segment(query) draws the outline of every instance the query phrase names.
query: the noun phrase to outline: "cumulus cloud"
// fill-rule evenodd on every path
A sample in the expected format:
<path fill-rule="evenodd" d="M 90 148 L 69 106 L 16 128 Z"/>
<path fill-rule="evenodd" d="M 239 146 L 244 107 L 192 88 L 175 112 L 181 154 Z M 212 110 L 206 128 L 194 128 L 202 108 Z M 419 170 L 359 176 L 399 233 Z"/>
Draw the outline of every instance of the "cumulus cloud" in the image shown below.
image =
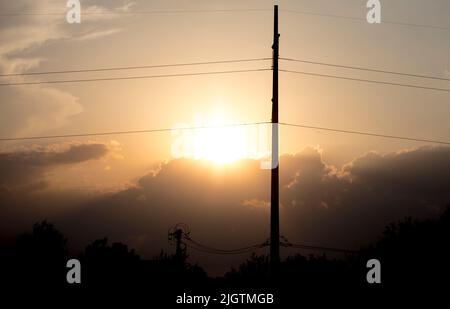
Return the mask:
<path fill-rule="evenodd" d="M 322 243 L 333 243 L 345 246 L 354 246 L 378 235 L 386 224 L 405 216 L 420 217 L 427 217 L 438 213 L 446 203 L 450 203 L 450 148 L 429 146 L 405 150 L 394 153 L 382 154 L 371 152 L 355 159 L 340 170 L 326 164 L 318 152 L 304 157 L 300 156 L 298 162 L 298 171 L 294 179 L 284 190 L 284 201 L 287 206 L 285 210 L 285 225 L 291 235 L 296 235 L 303 241 L 311 240 Z"/>
<path fill-rule="evenodd" d="M 67 124 L 72 116 L 79 114 L 83 109 L 77 97 L 69 93 L 51 87 L 32 86 L 23 88 L 11 87 L 4 87 L 0 95 L 2 103 L 2 112 L 0 115 L 0 126 L 3 136 L 22 136 L 35 135 L 41 132 L 61 127 Z"/>
<path fill-rule="evenodd" d="M 440 202 L 437 198 L 448 191 L 448 182 L 450 174 L 450 148 L 436 147 L 424 147 L 411 150 L 404 150 L 399 152 L 382 155 L 373 152 L 356 159 L 351 163 L 347 165 L 343 168 L 343 172 L 349 176 L 351 182 L 359 184 L 365 188 L 382 192 L 387 192 L 413 199 L 420 196 L 424 198 L 423 202 L 429 204 Z"/>
<path fill-rule="evenodd" d="M 39 53 L 41 47 L 63 40 L 89 41 L 118 33 L 123 29 L 111 25 L 111 20 L 116 20 L 122 16 L 113 13 L 128 10 L 132 2 L 126 1 L 96 1 L 89 1 L 82 4 L 82 13 L 102 13 L 100 14 L 88 14 L 81 24 L 74 28 L 66 22 L 65 15 L 67 9 L 65 0 L 58 4 L 51 0 L 33 1 L 17 0 L 17 1 L 0 1 L 0 11 L 7 13 L 16 13 L 25 15 L 2 19 L 0 29 L 0 74 L 7 74 L 24 73 L 37 68 L 49 59 Z M 83 108 L 75 95 L 66 92 L 47 85 L 38 85 L 23 87 L 3 87 L 0 96 L 2 104 L 2 112 L 0 116 L 0 129 L 6 136 L 17 136 L 34 134 L 61 127 L 68 123 L 70 118 L 82 112 Z M 18 82 L 39 80 L 37 76 L 14 76 L 4 82 Z M 61 12 L 61 14 L 47 15 L 33 15 L 28 13 L 50 13 Z"/>

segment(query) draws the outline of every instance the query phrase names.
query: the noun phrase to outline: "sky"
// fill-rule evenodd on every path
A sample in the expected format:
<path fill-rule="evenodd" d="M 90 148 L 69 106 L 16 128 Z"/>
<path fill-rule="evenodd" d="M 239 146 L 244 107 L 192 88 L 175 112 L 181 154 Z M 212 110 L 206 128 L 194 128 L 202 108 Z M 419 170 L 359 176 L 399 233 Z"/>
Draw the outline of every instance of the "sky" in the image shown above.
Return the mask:
<path fill-rule="evenodd" d="M 388 23 L 395 22 L 449 27 L 450 2 L 444 0 L 424 1 L 408 0 L 382 1 L 382 23 L 374 25 L 358 20 L 295 13 L 291 11 L 365 18 L 367 8 L 364 0 L 332 1 L 115 1 L 83 0 L 81 24 L 68 24 L 65 19 L 66 1 L 0 0 L 0 73 L 4 74 L 261 58 L 270 58 L 273 35 L 273 4 L 280 6 L 280 57 L 450 78 L 450 30 Z M 0 229 L 4 239 L 29 227 L 34 221 L 50 218 L 73 240 L 76 248 L 103 236 L 126 242 L 148 256 L 167 248 L 167 228 L 184 220 L 201 241 L 217 247 L 238 247 L 264 240 L 268 234 L 269 171 L 260 169 L 260 155 L 271 148 L 267 124 L 255 127 L 229 128 L 199 132 L 170 131 L 153 133 L 7 142 L 0 142 Z M 437 214 L 449 199 L 450 157 L 448 148 L 422 143 L 282 126 L 280 130 L 281 228 L 289 239 L 319 245 L 355 247 L 376 236 L 387 222 L 409 215 L 428 216 Z M 270 121 L 272 84 L 270 71 L 244 73 L 82 83 L 50 84 L 0 87 L 0 138 L 153 129 Z M 280 72 L 280 122 L 437 140 L 450 140 L 449 93 L 445 92 L 331 79 Z M 270 61 L 108 72 L 31 76 L 1 77 L 2 83 L 66 79 L 193 73 L 197 72 L 270 68 Z M 434 87 L 449 88 L 448 82 L 281 61 L 279 68 Z M 215 272 L 240 261 L 243 257 L 231 257 L 229 261 L 199 254 L 191 256 Z M 130 12 L 220 10 L 262 9 L 258 11 L 136 14 Z M 259 143 L 258 153 L 250 155 L 238 147 L 249 147 L 256 139 Z M 173 149 L 181 141 L 183 151 L 177 157 Z M 7 13 L 42 13 L 12 17 Z"/>

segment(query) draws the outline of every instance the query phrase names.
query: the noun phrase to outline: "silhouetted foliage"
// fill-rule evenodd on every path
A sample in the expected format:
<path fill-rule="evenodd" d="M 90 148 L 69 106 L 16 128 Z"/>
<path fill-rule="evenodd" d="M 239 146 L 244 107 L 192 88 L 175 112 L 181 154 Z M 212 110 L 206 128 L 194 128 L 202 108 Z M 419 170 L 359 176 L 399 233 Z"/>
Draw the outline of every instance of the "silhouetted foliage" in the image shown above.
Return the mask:
<path fill-rule="evenodd" d="M 383 287 L 439 286 L 445 283 L 450 274 L 449 260 L 450 230 L 450 206 L 439 218 L 418 221 L 408 218 L 388 225 L 378 241 L 373 245 L 363 249 L 357 254 L 331 259 L 324 255 L 297 255 L 288 257 L 280 264 L 277 278 L 270 277 L 269 256 L 259 256 L 254 254 L 236 269 L 232 269 L 221 278 L 209 278 L 201 266 L 189 264 L 188 255 L 176 256 L 163 252 L 151 259 L 143 259 L 132 249 L 121 243 L 109 244 L 107 238 L 99 239 L 88 245 L 79 257 L 82 265 L 82 288 L 95 289 L 102 287 L 135 288 L 155 287 L 169 289 L 173 287 L 268 287 L 272 286 L 321 288 L 328 287 L 368 287 L 366 276 L 367 271 L 366 264 L 369 259 L 377 258 L 381 261 Z M 66 264 L 69 258 L 78 258 L 68 256 L 67 241 L 61 232 L 57 230 L 53 224 L 44 221 L 35 224 L 31 232 L 19 235 L 14 244 L 2 245 L 0 252 L 2 278 L 9 286 L 32 287 L 58 286 L 67 287 L 65 275 L 67 271 Z"/>
<path fill-rule="evenodd" d="M 367 261 L 375 258 L 381 261 L 382 269 L 382 286 L 388 288 L 422 287 L 427 288 L 433 286 L 447 286 L 446 281 L 450 276 L 450 222 L 450 206 L 443 213 L 439 218 L 419 221 L 408 218 L 388 225 L 378 241 L 372 246 L 362 249 L 358 254 L 348 255 L 340 259 L 330 259 L 325 255 L 311 255 L 307 257 L 302 255 L 291 256 L 281 263 L 277 283 L 269 275 L 269 261 L 267 256 L 259 256 L 253 255 L 236 269 L 225 274 L 224 286 L 270 286 L 274 284 L 278 286 L 313 287 L 354 287 L 365 288 L 369 286 L 366 279 L 368 269 L 366 265 Z"/>
<path fill-rule="evenodd" d="M 432 286 L 437 286 L 446 283 L 450 275 L 450 267 L 448 261 L 450 261 L 450 205 L 439 218 L 419 221 L 411 218 L 406 218 L 399 222 L 389 224 L 385 229 L 382 236 L 374 246 L 362 250 L 360 258 L 363 261 L 368 258 L 377 258 L 381 261 L 383 269 L 383 283 L 392 287 L 400 285 L 405 286 L 415 286 L 419 285 Z"/>
<path fill-rule="evenodd" d="M 86 284 L 94 286 L 117 285 L 121 282 L 124 284 L 132 284 L 139 272 L 139 267 L 140 257 L 135 254 L 134 250 L 129 250 L 127 246 L 121 243 L 113 243 L 112 245 L 108 245 L 108 241 L 106 237 L 95 241 L 87 246 L 84 253 L 81 258 L 83 274 L 83 278 Z"/>
<path fill-rule="evenodd" d="M 269 273 L 269 256 L 265 255 L 261 255 L 259 256 L 254 253 L 252 253 L 251 257 L 238 267 L 238 269 L 232 268 L 230 272 L 227 272 L 224 276 L 225 280 L 229 282 L 228 285 L 256 286 L 265 285 L 268 283 Z"/>
<path fill-rule="evenodd" d="M 45 221 L 34 224 L 34 225 L 31 233 L 25 233 L 18 236 L 15 244 L 10 247 L 9 254 L 1 261 L 5 270 L 4 274 L 10 284 L 15 285 L 28 285 L 57 286 L 64 282 L 66 273 L 65 269 L 65 265 L 67 261 L 67 241 L 63 235 L 56 229 L 54 225 Z"/>
<path fill-rule="evenodd" d="M 306 256 L 299 254 L 288 257 L 280 263 L 278 279 L 270 276 L 270 269 L 269 256 L 252 254 L 252 256 L 239 266 L 237 270 L 233 268 L 230 272 L 226 273 L 224 277 L 226 285 L 231 286 L 261 287 L 268 286 L 319 286 L 338 284 L 350 284 L 355 275 L 351 264 L 346 260 L 328 259 L 326 255 L 317 256 L 313 255 Z"/>

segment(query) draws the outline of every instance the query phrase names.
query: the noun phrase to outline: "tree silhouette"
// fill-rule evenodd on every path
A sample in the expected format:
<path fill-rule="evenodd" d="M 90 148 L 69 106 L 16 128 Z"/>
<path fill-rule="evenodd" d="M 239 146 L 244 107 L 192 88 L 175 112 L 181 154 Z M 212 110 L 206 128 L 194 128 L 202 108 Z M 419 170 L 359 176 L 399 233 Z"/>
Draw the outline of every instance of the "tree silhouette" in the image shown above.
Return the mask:
<path fill-rule="evenodd" d="M 450 206 L 448 206 L 442 215 L 438 218 L 419 221 L 411 218 L 406 218 L 396 223 L 389 224 L 385 229 L 382 236 L 375 245 L 362 250 L 360 258 L 362 261 L 370 257 L 379 259 L 382 263 L 383 275 L 382 284 L 392 287 L 400 286 L 404 287 L 421 286 L 425 287 L 440 286 L 446 283 L 450 275 L 450 267 L 448 263 L 450 259 Z"/>
<path fill-rule="evenodd" d="M 54 225 L 44 220 L 33 225 L 32 233 L 25 233 L 18 236 L 14 248 L 14 259 L 12 262 L 11 269 L 14 273 L 11 278 L 16 284 L 35 285 L 44 285 L 59 286 L 65 283 L 65 265 L 68 259 L 67 250 L 67 239 L 56 229 Z"/>

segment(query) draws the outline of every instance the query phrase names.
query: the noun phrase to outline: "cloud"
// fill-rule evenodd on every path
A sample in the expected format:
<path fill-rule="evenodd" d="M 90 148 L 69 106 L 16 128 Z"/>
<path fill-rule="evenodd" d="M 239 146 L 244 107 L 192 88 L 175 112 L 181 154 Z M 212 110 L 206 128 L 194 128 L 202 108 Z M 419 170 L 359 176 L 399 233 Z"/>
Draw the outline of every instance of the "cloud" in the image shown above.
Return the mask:
<path fill-rule="evenodd" d="M 128 1 L 102 1 L 100 6 L 97 1 L 90 1 L 82 6 L 82 13 L 92 13 L 96 12 L 101 14 L 86 15 L 81 24 L 74 27 L 66 22 L 65 13 L 69 9 L 65 7 L 66 2 L 56 3 L 50 0 L 35 1 L 18 0 L 16 1 L 0 1 L 0 11 L 12 13 L 51 12 L 61 12 L 61 15 L 31 15 L 17 16 L 2 19 L 0 29 L 0 74 L 24 73 L 37 68 L 49 59 L 40 54 L 41 49 L 47 45 L 65 40 L 89 41 L 117 33 L 122 30 L 115 25 L 112 28 L 111 21 L 124 17 L 113 13 L 126 11 L 132 3 Z M 72 117 L 82 112 L 83 108 L 76 96 L 48 85 L 37 85 L 22 87 L 2 87 L 0 98 L 2 109 L 0 116 L 0 130 L 6 136 L 17 136 L 35 134 L 62 127 L 68 123 Z M 9 78 L 7 82 L 38 81 L 38 76 L 17 76 Z"/>
<path fill-rule="evenodd" d="M 0 117 L 0 126 L 2 133 L 6 136 L 15 136 L 33 134 L 60 127 L 66 124 L 69 118 L 81 112 L 82 108 L 76 97 L 66 92 L 47 86 L 34 86 L 30 87 L 3 87 L 1 94 L 2 110 Z M 15 18 L 8 18 L 6 23 L 0 29 L 0 39 L 2 43 L 0 47 L 0 74 L 22 73 L 39 66 L 46 58 L 30 54 L 33 51 L 47 43 L 66 38 L 68 35 L 64 29 L 64 20 L 58 16 L 38 16 L 28 15 Z M 0 6 L 2 12 L 41 12 L 56 11 L 50 1 L 20 1 L 2 2 Z M 16 76 L 6 82 L 18 82 L 25 81 L 24 76 Z"/>
<path fill-rule="evenodd" d="M 67 36 L 64 30 L 64 20 L 57 16 L 47 16 L 43 19 L 42 16 L 25 15 L 18 18 L 9 18 L 0 31 L 0 36 L 2 43 L 0 50 L 0 68 L 2 73 L 19 73 L 23 70 L 31 68 L 39 64 L 40 59 L 23 57 L 20 54 L 40 46 L 49 41 L 61 39 Z M 54 11 L 51 1 L 19 1 L 14 2 L 13 8 L 11 8 L 12 4 L 7 2 L 2 2 L 0 5 L 1 10 L 5 12 L 15 12 L 19 13 L 36 12 L 43 12 Z M 20 66 L 15 65 L 19 62 Z"/>
<path fill-rule="evenodd" d="M 179 222 L 187 223 L 191 227 L 193 239 L 214 247 L 225 248 L 236 248 L 263 242 L 269 235 L 270 171 L 260 169 L 257 160 L 244 160 L 235 165 L 217 167 L 205 161 L 186 159 L 177 159 L 162 163 L 158 169 L 140 178 L 136 183 L 125 190 L 76 199 L 72 195 L 66 199 L 58 198 L 72 203 L 77 200 L 78 205 L 65 213 L 51 201 L 46 203 L 45 217 L 56 222 L 72 241 L 79 244 L 85 244 L 96 238 L 107 236 L 116 241 L 124 241 L 146 257 L 157 254 L 162 248 L 170 252 L 174 250 L 167 245 L 167 229 Z M 450 200 L 450 148 L 428 146 L 384 154 L 370 152 L 356 158 L 340 169 L 323 161 L 321 149 L 309 147 L 294 155 L 283 155 L 280 160 L 280 232 L 292 242 L 334 247 L 357 248 L 374 240 L 388 223 L 409 216 L 424 218 L 436 215 Z M 217 257 L 200 254 L 188 248 L 190 257 L 216 274 L 242 261 L 242 256 Z M 71 153 L 65 160 L 53 156 L 51 162 L 71 162 L 95 156 L 78 157 Z M 29 216 L 30 224 L 43 216 L 35 210 L 34 216 Z M 51 200 L 40 195 L 35 204 Z M 53 215 L 51 205 L 60 211 Z M 40 156 L 39 165 L 48 161 Z"/>
<path fill-rule="evenodd" d="M 19 88 L 15 87 L 4 87 L 0 95 L 2 99 L 1 105 L 2 111 L 0 115 L 0 126 L 3 136 L 14 136 L 12 137 L 22 136 L 35 135 L 45 131 L 61 127 L 69 123 L 71 117 L 80 113 L 83 109 L 79 102 L 78 98 L 69 93 L 54 88 L 44 87 L 27 86 Z"/>
<path fill-rule="evenodd" d="M 437 198 L 448 191 L 449 187 L 447 181 L 450 174 L 450 147 L 422 147 L 411 150 L 405 150 L 393 153 L 383 155 L 372 152 L 354 160 L 354 161 L 343 168 L 343 172 L 349 176 L 351 182 L 369 190 L 375 190 L 381 192 L 388 192 L 392 195 L 403 196 L 413 199 L 421 196 L 424 203 L 431 204 L 440 202 Z"/>
<path fill-rule="evenodd" d="M 93 30 L 81 35 L 81 36 L 76 37 L 75 40 L 80 41 L 91 40 L 96 39 L 107 36 L 115 34 L 120 32 L 124 29 L 116 28 L 115 29 L 111 29 L 98 31 Z"/>
<path fill-rule="evenodd" d="M 106 155 L 109 151 L 108 145 L 99 143 L 73 143 L 71 144 L 64 144 L 44 146 L 36 146 L 15 151 L 5 152 L 0 152 L 0 169 L 2 172 L 0 175 L 0 186 L 4 188 L 13 189 L 24 189 L 31 190 L 42 189 L 46 187 L 45 177 L 47 172 L 54 166 L 75 164 L 91 160 L 98 159 Z"/>
<path fill-rule="evenodd" d="M 428 217 L 439 212 L 445 204 L 450 202 L 450 182 L 448 181 L 450 173 L 450 148 L 428 146 L 385 154 L 371 152 L 355 159 L 340 170 L 326 164 L 318 153 L 314 154 L 309 150 L 308 155 L 299 157 L 298 164 L 298 171 L 294 179 L 283 191 L 284 202 L 287 206 L 285 210 L 285 225 L 291 235 L 301 235 L 301 241 L 315 240 L 320 243 L 333 243 L 345 246 L 354 246 L 377 236 L 386 224 L 405 216 Z"/>
<path fill-rule="evenodd" d="M 120 18 L 122 13 L 129 12 L 131 8 L 135 6 L 135 3 L 131 1 L 100 1 L 91 1 L 84 4 L 82 2 L 82 9 L 81 11 L 82 21 L 93 21 L 108 20 Z"/>

